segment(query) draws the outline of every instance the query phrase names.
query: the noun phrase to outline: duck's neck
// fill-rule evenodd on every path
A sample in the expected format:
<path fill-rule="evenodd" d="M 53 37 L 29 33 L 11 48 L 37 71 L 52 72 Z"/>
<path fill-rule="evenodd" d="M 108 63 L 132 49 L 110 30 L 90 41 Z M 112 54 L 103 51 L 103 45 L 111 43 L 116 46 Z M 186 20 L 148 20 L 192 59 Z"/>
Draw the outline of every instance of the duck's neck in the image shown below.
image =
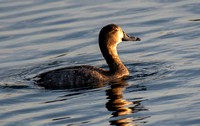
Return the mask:
<path fill-rule="evenodd" d="M 114 46 L 109 46 L 105 48 L 101 48 L 102 53 L 106 61 L 109 66 L 109 73 L 112 73 L 110 74 L 115 75 L 119 77 L 128 76 L 129 74 L 128 70 L 127 69 L 123 64 L 120 59 L 117 53 L 117 51 L 116 46 L 112 47 Z"/>

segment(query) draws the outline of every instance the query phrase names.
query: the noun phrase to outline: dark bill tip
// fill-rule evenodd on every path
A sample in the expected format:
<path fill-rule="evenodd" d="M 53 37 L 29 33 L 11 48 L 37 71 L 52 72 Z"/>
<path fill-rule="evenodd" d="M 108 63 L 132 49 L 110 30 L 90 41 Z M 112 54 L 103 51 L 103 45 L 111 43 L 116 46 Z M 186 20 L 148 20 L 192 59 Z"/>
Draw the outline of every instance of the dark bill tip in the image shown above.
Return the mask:
<path fill-rule="evenodd" d="M 128 34 L 124 32 L 124 38 L 123 36 L 122 41 L 141 41 L 141 39 L 140 38 L 129 35 Z"/>
<path fill-rule="evenodd" d="M 141 41 L 141 39 L 139 38 L 137 38 L 136 41 Z"/>

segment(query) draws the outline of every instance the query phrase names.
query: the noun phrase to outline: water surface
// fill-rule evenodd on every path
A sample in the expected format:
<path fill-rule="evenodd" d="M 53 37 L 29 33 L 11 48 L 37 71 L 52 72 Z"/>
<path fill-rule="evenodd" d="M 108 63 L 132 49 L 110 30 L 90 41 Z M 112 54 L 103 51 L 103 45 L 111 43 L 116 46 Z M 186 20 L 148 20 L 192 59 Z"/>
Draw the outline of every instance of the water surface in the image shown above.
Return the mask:
<path fill-rule="evenodd" d="M 133 1 L 129 0 L 123 1 L 97 1 L 87 0 L 83 1 L 59 0 L 55 1 L 51 0 L 44 0 L 40 1 L 34 0 L 0 0 L 0 109 L 0 125 L 4 126 L 41 125 L 39 126 L 53 125 L 85 125 L 89 126 L 118 125 L 165 126 L 198 126 L 200 121 L 200 82 L 200 15 L 200 2 L 196 0 L 169 0 Z M 91 88 L 56 90 L 46 90 L 34 84 L 33 77 L 41 73 L 51 70 L 68 66 L 73 66 L 86 64 L 106 68 L 108 68 L 105 61 L 102 56 L 98 47 L 98 34 L 101 28 L 110 23 L 118 24 L 124 31 L 130 34 L 142 38 L 141 42 L 123 42 L 118 47 L 118 53 L 121 59 L 128 69 L 130 73 L 130 77 L 123 81 L 101 85 Z"/>

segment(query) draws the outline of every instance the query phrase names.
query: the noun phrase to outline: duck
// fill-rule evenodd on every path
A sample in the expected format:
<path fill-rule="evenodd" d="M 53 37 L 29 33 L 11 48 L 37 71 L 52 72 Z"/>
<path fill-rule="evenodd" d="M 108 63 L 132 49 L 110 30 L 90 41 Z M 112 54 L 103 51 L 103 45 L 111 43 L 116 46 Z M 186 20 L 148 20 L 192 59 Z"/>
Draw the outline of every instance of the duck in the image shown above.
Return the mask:
<path fill-rule="evenodd" d="M 123 41 L 138 41 L 142 40 L 140 38 L 129 35 L 122 30 L 118 25 L 114 24 L 110 24 L 105 26 L 100 30 L 98 39 L 99 41 L 99 47 L 103 56 L 106 61 L 108 65 L 109 69 L 105 69 L 93 66 L 86 65 L 78 66 L 72 66 L 49 71 L 42 73 L 37 76 L 37 84 L 46 88 L 56 89 L 77 88 L 99 83 L 110 82 L 118 79 L 122 79 L 130 75 L 128 70 L 122 62 L 119 57 L 117 51 L 117 45 Z"/>

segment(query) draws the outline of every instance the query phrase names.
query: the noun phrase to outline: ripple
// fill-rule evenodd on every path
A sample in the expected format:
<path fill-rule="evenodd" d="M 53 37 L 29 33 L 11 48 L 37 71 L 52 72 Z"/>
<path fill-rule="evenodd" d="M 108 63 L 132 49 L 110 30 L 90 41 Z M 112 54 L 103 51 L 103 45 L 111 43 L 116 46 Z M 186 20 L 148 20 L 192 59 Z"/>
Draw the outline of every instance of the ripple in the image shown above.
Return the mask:
<path fill-rule="evenodd" d="M 199 125 L 199 119 L 199 84 L 199 46 L 200 48 L 199 39 L 199 2 L 195 0 L 163 0 L 141 1 L 93 1 L 89 0 L 83 1 L 57 0 L 27 1 L 8 0 L 0 2 L 0 75 L 0 125 L 98 125 L 146 125 L 150 126 L 159 125 Z M 109 69 L 101 54 L 97 44 L 99 31 L 102 26 L 111 23 L 115 23 L 121 26 L 124 31 L 133 35 L 140 37 L 142 41 L 135 43 L 124 42 L 118 46 L 118 52 L 120 57 L 130 72 L 130 77 L 121 82 L 110 83 L 100 87 L 68 90 L 46 90 L 34 84 L 32 78 L 40 73 L 54 69 L 84 64 L 103 67 Z"/>

